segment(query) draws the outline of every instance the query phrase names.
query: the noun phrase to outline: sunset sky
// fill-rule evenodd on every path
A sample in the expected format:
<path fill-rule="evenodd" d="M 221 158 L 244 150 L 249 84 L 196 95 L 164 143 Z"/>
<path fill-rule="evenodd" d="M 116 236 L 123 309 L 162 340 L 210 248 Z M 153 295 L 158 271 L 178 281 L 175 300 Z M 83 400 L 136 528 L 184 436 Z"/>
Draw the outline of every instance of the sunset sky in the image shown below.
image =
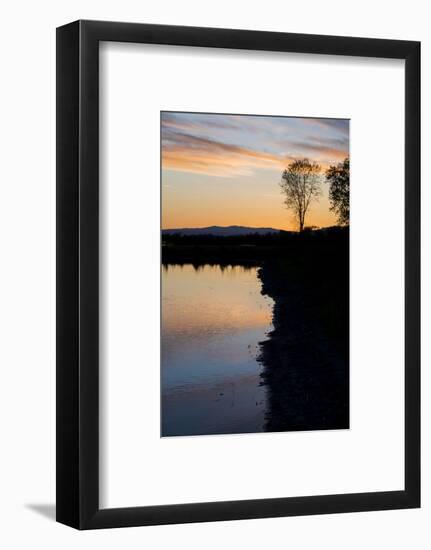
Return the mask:
<path fill-rule="evenodd" d="M 282 229 L 297 229 L 297 223 L 284 204 L 279 184 L 282 172 L 292 160 L 306 157 L 321 164 L 323 174 L 328 166 L 342 161 L 349 153 L 349 120 L 232 115 L 161 112 L 162 163 L 162 228 L 168 228 L 240 225 L 255 227 L 270 227 Z M 336 217 L 329 211 L 328 186 L 322 177 L 322 197 L 312 205 L 306 218 L 306 225 L 326 226 L 336 224 Z"/>

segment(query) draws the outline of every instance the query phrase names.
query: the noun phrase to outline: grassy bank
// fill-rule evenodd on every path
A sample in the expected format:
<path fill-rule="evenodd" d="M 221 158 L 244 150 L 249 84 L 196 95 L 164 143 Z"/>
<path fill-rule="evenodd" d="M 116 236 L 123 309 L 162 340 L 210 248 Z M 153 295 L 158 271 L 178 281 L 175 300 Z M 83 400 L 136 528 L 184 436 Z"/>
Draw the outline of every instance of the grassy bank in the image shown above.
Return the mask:
<path fill-rule="evenodd" d="M 348 239 L 348 229 L 335 227 L 316 231 L 306 231 L 302 233 L 286 232 L 265 235 L 253 234 L 242 236 L 218 237 L 211 235 L 204 235 L 186 236 L 174 234 L 163 235 L 162 242 L 162 263 L 187 263 L 200 264 L 209 263 L 232 264 L 246 264 L 261 265 L 265 262 L 269 262 L 276 258 L 291 258 L 294 262 L 302 257 L 304 253 L 319 254 L 319 249 L 326 249 L 337 248 Z"/>

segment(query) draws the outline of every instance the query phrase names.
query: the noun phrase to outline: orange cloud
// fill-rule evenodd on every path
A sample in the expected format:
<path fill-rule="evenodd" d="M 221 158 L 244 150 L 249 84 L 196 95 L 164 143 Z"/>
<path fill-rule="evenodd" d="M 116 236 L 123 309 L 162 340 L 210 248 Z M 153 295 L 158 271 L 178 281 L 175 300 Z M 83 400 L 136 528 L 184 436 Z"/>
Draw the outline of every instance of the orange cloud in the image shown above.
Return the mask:
<path fill-rule="evenodd" d="M 280 170 L 285 166 L 287 160 L 279 156 L 271 154 L 259 152 L 236 146 L 226 147 L 225 144 L 220 144 L 220 147 L 216 146 L 212 149 L 206 148 L 189 148 L 185 146 L 176 145 L 164 147 L 162 151 L 162 168 L 225 177 L 250 174 L 253 168 L 272 168 Z"/>
<path fill-rule="evenodd" d="M 265 168 L 279 171 L 284 169 L 292 161 L 304 157 L 304 153 L 308 153 L 310 157 L 321 165 L 323 172 L 332 163 L 344 159 L 346 155 L 345 150 L 313 143 L 297 143 L 301 151 L 300 155 L 295 151 L 288 152 L 284 155 L 265 152 L 191 135 L 177 131 L 171 132 L 165 130 L 162 140 L 162 168 L 166 169 L 203 174 L 222 177 L 228 177 L 251 174 L 254 168 Z"/>

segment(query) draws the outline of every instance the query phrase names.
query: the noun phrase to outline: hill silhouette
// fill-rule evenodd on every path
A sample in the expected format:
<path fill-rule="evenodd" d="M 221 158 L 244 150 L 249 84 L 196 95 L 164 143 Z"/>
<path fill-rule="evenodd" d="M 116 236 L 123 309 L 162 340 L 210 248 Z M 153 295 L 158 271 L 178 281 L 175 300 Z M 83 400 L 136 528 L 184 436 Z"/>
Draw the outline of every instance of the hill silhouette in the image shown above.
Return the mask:
<path fill-rule="evenodd" d="M 256 234 L 260 235 L 264 235 L 277 233 L 281 230 L 267 227 L 250 227 L 244 226 L 232 225 L 230 226 L 212 226 L 200 228 L 175 228 L 162 230 L 162 235 L 178 235 L 178 234 L 186 236 L 208 235 L 219 236 L 239 236 Z"/>

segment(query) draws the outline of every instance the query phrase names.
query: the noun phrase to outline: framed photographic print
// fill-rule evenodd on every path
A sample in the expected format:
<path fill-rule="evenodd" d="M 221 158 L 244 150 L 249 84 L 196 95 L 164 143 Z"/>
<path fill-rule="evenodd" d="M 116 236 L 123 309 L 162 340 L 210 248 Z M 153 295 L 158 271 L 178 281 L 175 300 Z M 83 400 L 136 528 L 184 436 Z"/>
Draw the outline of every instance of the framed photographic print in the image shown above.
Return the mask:
<path fill-rule="evenodd" d="M 411 508 L 420 507 L 420 46 L 418 42 L 106 22 L 78 21 L 57 29 L 57 521 L 82 529 Z"/>

